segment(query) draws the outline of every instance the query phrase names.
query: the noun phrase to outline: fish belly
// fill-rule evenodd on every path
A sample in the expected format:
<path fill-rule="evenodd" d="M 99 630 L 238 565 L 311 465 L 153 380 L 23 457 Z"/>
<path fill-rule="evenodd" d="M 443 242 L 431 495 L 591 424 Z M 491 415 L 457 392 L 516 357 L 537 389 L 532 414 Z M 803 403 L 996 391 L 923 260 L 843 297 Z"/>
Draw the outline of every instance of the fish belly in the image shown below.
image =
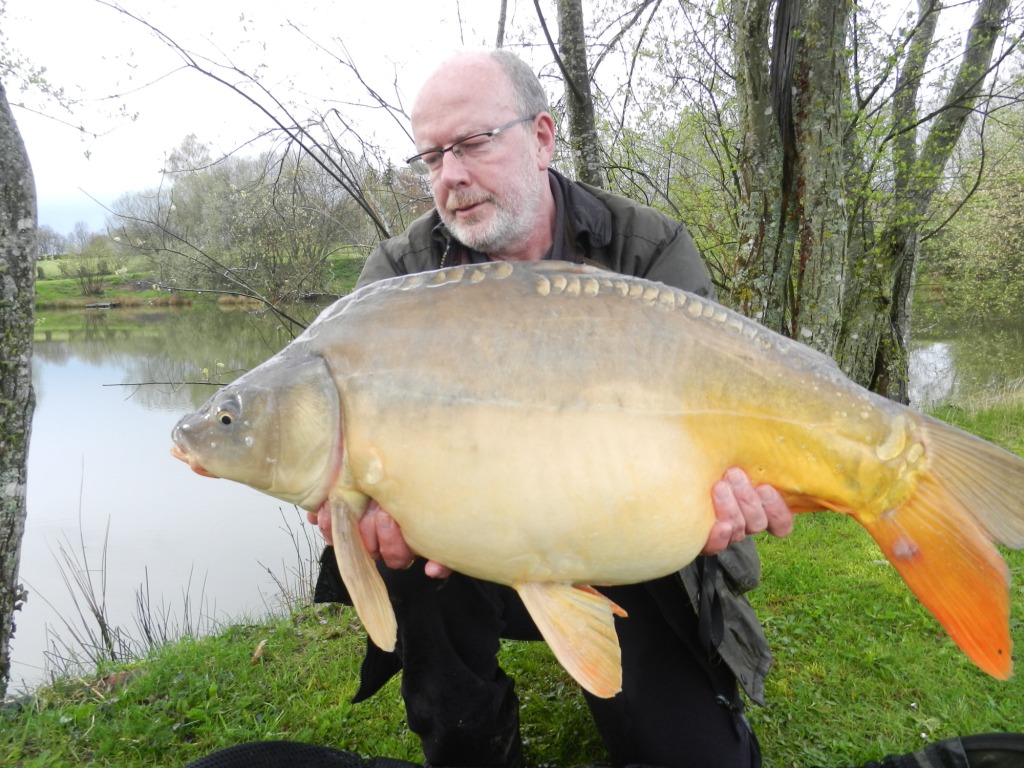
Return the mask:
<path fill-rule="evenodd" d="M 672 572 L 691 561 L 704 546 L 714 518 L 709 491 L 719 470 L 702 457 L 699 446 L 680 426 L 677 418 L 587 409 L 567 412 L 534 407 L 463 406 L 456 408 L 441 407 L 416 413 L 417 433 L 434 435 L 426 452 L 421 441 L 410 440 L 408 423 L 390 423 L 388 419 L 371 420 L 367 432 L 349 432 L 346 443 L 356 482 L 396 518 L 413 550 L 469 575 L 508 584 L 534 580 L 592 584 L 635 583 Z"/>

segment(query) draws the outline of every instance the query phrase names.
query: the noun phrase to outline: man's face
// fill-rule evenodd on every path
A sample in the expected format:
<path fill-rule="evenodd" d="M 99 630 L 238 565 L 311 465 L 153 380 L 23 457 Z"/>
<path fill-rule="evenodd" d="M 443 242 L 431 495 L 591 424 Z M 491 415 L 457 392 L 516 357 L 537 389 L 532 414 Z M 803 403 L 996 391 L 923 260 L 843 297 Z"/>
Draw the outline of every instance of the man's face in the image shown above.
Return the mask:
<path fill-rule="evenodd" d="M 430 180 L 435 203 L 443 222 L 460 241 L 472 248 L 488 254 L 498 254 L 530 237 L 536 227 L 544 225 L 542 214 L 542 198 L 547 184 L 546 163 L 539 163 L 534 128 L 536 121 L 527 121 L 496 133 L 483 152 L 466 152 L 461 159 L 450 152 L 444 153 L 442 163 L 431 172 Z M 525 115 L 517 114 L 504 76 L 495 68 L 460 63 L 454 70 L 431 79 L 421 92 L 413 113 L 413 130 L 418 152 L 446 147 L 465 138 L 489 131 Z"/>
<path fill-rule="evenodd" d="M 432 190 L 441 218 L 456 238 L 471 248 L 486 253 L 500 252 L 529 236 L 540 220 L 540 192 L 537 182 L 537 170 L 528 153 L 519 146 L 516 151 L 504 152 L 500 162 L 495 162 L 498 147 L 492 145 L 486 161 L 466 161 L 455 158 L 450 160 L 451 152 L 446 155 L 445 164 L 461 163 L 470 165 L 467 175 L 472 181 L 465 184 L 449 184 L 448 179 L 454 174 L 446 173 L 443 166 L 432 180 Z M 507 136 L 499 140 L 522 145 L 525 138 Z M 517 132 L 522 133 L 522 128 L 514 128 Z"/>

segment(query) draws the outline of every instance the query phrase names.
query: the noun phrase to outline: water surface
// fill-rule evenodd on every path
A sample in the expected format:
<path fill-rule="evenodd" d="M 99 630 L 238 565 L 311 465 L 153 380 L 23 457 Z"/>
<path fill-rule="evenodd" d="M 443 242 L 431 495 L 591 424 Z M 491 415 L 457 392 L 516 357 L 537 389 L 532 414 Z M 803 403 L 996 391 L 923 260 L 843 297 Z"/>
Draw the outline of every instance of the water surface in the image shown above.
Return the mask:
<path fill-rule="evenodd" d="M 199 476 L 170 456 L 170 432 L 177 419 L 215 391 L 206 381 L 226 381 L 269 356 L 287 341 L 290 334 L 272 318 L 232 311 L 190 309 L 185 311 L 147 312 L 112 311 L 39 316 L 32 374 L 38 400 L 32 426 L 28 473 L 27 518 L 20 572 L 30 596 L 18 616 L 13 648 L 12 690 L 33 686 L 44 679 L 44 651 L 49 648 L 48 633 L 67 638 L 62 617 L 77 623 L 77 611 L 60 570 L 58 552 L 62 545 L 82 560 L 83 552 L 98 588 L 106 574 L 106 598 L 112 623 L 134 630 L 136 591 L 147 582 L 150 599 L 173 614 L 183 614 L 186 594 L 196 608 L 219 620 L 265 613 L 278 591 L 265 565 L 281 574 L 298 560 L 289 530 L 309 529 L 295 508 L 243 486 Z"/>

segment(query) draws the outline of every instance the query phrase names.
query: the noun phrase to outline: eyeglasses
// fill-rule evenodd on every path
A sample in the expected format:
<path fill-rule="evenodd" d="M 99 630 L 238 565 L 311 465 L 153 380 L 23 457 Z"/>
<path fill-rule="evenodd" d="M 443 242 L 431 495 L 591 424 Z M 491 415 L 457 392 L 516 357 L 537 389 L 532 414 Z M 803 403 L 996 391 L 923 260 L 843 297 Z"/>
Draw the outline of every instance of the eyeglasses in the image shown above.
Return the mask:
<path fill-rule="evenodd" d="M 424 176 L 437 172 L 442 166 L 444 154 L 450 151 L 453 155 L 461 160 L 472 160 L 481 158 L 487 154 L 491 148 L 493 138 L 509 128 L 521 123 L 534 120 L 537 115 L 518 118 L 491 130 L 469 136 L 444 148 L 429 150 L 411 157 L 407 161 L 412 171 L 419 175 Z"/>

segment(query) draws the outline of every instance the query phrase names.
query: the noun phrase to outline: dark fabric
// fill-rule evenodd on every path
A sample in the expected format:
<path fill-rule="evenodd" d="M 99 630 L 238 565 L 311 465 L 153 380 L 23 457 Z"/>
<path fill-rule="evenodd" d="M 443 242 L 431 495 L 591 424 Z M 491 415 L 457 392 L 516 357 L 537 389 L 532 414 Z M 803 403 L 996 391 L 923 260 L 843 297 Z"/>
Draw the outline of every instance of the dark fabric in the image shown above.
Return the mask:
<path fill-rule="evenodd" d="M 856 768 L 1024 768 L 1024 733 L 1001 733 L 997 732 L 957 737 L 932 743 L 915 752 L 903 755 L 892 755 L 884 757 L 880 762 L 871 761 Z"/>
<path fill-rule="evenodd" d="M 245 743 L 215 752 L 189 764 L 184 768 L 418 768 L 417 764 L 385 758 L 373 758 L 365 759 L 355 753 L 295 742 L 279 741 Z"/>
<path fill-rule="evenodd" d="M 561 191 L 566 210 L 561 218 L 565 233 L 564 251 L 570 260 L 580 260 L 624 274 L 654 280 L 714 299 L 714 290 L 709 274 L 685 225 L 654 209 L 618 195 L 571 181 L 552 170 L 549 175 Z M 478 260 L 468 248 L 451 236 L 444 227 L 436 210 L 431 210 L 412 223 L 405 232 L 378 245 L 370 254 L 357 282 L 357 288 L 387 278 L 431 270 Z"/>
<path fill-rule="evenodd" d="M 246 743 L 212 753 L 189 764 L 184 768 L 418 768 L 418 764 L 384 757 L 363 758 L 354 753 L 294 742 L 273 741 Z M 869 762 L 858 768 L 1024 768 L 1024 733 L 991 733 L 954 738 L 928 745 L 921 750 L 907 755 L 886 757 L 880 762 Z M 626 768 L 646 768 L 640 764 L 631 764 Z"/>
<path fill-rule="evenodd" d="M 457 574 L 441 581 L 424 576 L 422 560 L 400 572 L 379 566 L 399 619 L 396 653 L 385 653 L 371 644 L 364 661 L 357 701 L 368 697 L 402 668 L 402 692 L 410 728 L 420 736 L 428 764 L 447 766 L 517 766 L 521 764 L 518 711 L 514 685 L 497 663 L 498 639 L 539 640 L 541 635 L 513 589 Z M 637 763 L 661 766 L 759 766 L 760 758 L 757 742 L 745 719 L 735 677 L 721 660 L 710 661 L 699 637 L 697 616 L 681 595 L 677 576 L 671 576 L 645 584 L 601 589 L 628 612 L 629 618 L 616 623 L 623 656 L 623 692 L 609 700 L 584 694 L 614 765 Z M 323 577 L 334 566 L 326 552 L 317 593 L 326 597 L 334 577 Z"/>
<path fill-rule="evenodd" d="M 951 741 L 959 741 L 967 756 L 969 768 L 1024 768 L 1024 733 L 990 733 L 965 736 Z"/>

